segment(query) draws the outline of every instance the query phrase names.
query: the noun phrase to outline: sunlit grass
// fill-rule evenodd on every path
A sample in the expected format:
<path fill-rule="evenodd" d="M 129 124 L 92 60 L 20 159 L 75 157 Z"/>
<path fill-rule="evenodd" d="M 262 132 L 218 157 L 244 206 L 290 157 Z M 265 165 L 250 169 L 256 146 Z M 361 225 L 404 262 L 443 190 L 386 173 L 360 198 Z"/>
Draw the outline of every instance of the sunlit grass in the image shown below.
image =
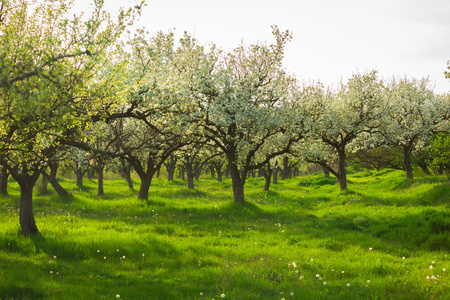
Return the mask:
<path fill-rule="evenodd" d="M 167 299 L 227 299 L 448 299 L 449 288 L 450 177 L 423 177 L 408 181 L 400 171 L 380 171 L 349 174 L 349 191 L 341 193 L 334 177 L 326 178 L 320 174 L 280 181 L 267 192 L 262 192 L 263 178 L 248 178 L 246 185 L 247 204 L 237 207 L 232 201 L 231 181 L 225 178 L 223 184 L 206 177 L 196 182 L 196 190 L 188 190 L 182 180 L 170 182 L 160 177 L 153 181 L 148 202 L 136 200 L 137 192 L 129 190 L 125 181 L 114 178 L 105 181 L 105 197 L 96 197 L 96 181 L 85 180 L 85 187 L 80 190 L 70 178 L 60 182 L 72 195 L 61 199 L 52 190 L 45 196 L 35 196 L 34 205 L 35 216 L 41 235 L 27 238 L 20 236 L 18 224 L 19 190 L 14 182 L 9 185 L 10 196 L 0 198 L 0 299 L 62 299 L 118 299 Z"/>

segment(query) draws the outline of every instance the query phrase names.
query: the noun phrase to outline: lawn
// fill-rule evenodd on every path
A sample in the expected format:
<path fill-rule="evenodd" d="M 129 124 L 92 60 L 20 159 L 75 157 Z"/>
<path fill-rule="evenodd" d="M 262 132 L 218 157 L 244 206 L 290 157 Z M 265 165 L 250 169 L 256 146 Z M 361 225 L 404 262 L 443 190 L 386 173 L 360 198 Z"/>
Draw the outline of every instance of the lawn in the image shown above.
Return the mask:
<path fill-rule="evenodd" d="M 0 299 L 287 299 L 450 299 L 450 236 L 450 176 L 431 176 L 408 180 L 401 171 L 384 170 L 380 172 L 362 172 L 349 174 L 349 190 L 342 194 L 333 177 L 327 178 L 321 173 L 280 181 L 267 192 L 262 191 L 264 182 L 263 178 L 249 178 L 246 183 L 246 205 L 233 204 L 231 181 L 225 178 L 223 184 L 207 177 L 201 177 L 194 190 L 187 189 L 185 182 L 178 180 L 170 182 L 163 178 L 153 179 L 148 202 L 137 200 L 137 191 L 129 190 L 125 181 L 112 177 L 105 181 L 105 197 L 97 198 L 96 181 L 85 180 L 83 189 L 77 188 L 73 179 L 61 178 L 60 182 L 72 195 L 62 199 L 49 187 L 50 193 L 34 196 L 34 212 L 41 235 L 28 237 L 20 236 L 18 223 L 19 191 L 17 183 L 9 182 L 9 196 L 0 197 Z"/>

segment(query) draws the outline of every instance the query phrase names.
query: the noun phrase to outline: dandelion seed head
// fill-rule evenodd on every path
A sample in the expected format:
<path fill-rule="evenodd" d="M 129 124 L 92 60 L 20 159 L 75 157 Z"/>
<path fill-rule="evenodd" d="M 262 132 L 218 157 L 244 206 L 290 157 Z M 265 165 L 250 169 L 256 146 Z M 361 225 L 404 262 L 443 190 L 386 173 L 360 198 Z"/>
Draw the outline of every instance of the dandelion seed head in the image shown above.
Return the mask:
<path fill-rule="evenodd" d="M 407 258 L 404 256 L 403 255 L 402 260 L 405 260 Z"/>
<path fill-rule="evenodd" d="M 371 247 L 370 246 L 369 251 L 372 251 L 374 249 Z"/>
<path fill-rule="evenodd" d="M 429 269 L 433 269 L 433 266 L 431 265 L 430 264 Z"/>
<path fill-rule="evenodd" d="M 350 287 L 350 283 L 347 283 L 346 286 L 349 287 Z"/>
<path fill-rule="evenodd" d="M 327 282 L 323 282 L 323 285 L 327 285 Z"/>
<path fill-rule="evenodd" d="M 447 270 L 444 268 L 441 270 L 445 272 Z"/>
<path fill-rule="evenodd" d="M 225 294 L 221 294 L 221 298 L 225 298 Z"/>
<path fill-rule="evenodd" d="M 321 276 L 318 274 L 316 274 L 316 278 L 319 278 Z"/>
<path fill-rule="evenodd" d="M 293 296 L 294 296 L 294 292 L 291 292 L 290 295 Z"/>
<path fill-rule="evenodd" d="M 119 299 L 120 297 L 119 293 L 118 295 L 117 293 L 116 298 Z"/>

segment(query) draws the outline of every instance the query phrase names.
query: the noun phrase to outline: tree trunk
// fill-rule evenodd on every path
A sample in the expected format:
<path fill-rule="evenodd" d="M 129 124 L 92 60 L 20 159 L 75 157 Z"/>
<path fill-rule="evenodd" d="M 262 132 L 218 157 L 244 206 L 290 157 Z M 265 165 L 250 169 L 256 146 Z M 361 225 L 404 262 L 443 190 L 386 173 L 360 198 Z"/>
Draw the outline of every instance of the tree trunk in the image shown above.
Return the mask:
<path fill-rule="evenodd" d="M 406 171 L 407 179 L 413 179 L 413 172 L 411 160 L 411 154 L 413 147 L 413 143 L 410 143 L 410 145 L 403 147 L 404 153 L 404 170 Z"/>
<path fill-rule="evenodd" d="M 325 177 L 330 177 L 330 172 L 329 171 L 326 167 L 322 167 L 323 171 Z"/>
<path fill-rule="evenodd" d="M 152 180 L 152 176 L 151 176 L 148 175 L 140 177 L 141 182 L 138 196 L 138 199 L 143 200 L 148 200 L 149 190 Z"/>
<path fill-rule="evenodd" d="M 132 168 L 131 164 L 128 163 L 124 161 L 121 161 L 120 171 L 119 172 L 121 176 L 125 179 L 128 185 L 129 189 L 133 190 L 134 188 L 133 183 L 131 177 L 131 172 Z"/>
<path fill-rule="evenodd" d="M 184 181 L 185 179 L 185 169 L 184 165 L 181 165 L 180 168 L 180 179 Z"/>
<path fill-rule="evenodd" d="M 30 176 L 26 176 L 26 178 L 19 179 L 18 183 L 20 187 L 21 196 L 20 197 L 20 204 L 19 221 L 22 232 L 25 235 L 34 234 L 38 234 L 39 232 L 35 222 L 32 203 L 33 199 L 33 188 L 39 176 L 39 172 L 37 172 Z"/>
<path fill-rule="evenodd" d="M 184 164 L 186 172 L 187 180 L 187 185 L 189 189 L 194 189 L 194 183 L 195 173 L 194 168 L 191 163 L 188 162 Z"/>
<path fill-rule="evenodd" d="M 127 183 L 130 190 L 134 190 L 133 182 L 131 178 L 131 167 L 130 167 L 125 174 L 125 179 Z"/>
<path fill-rule="evenodd" d="M 69 194 L 59 183 L 56 179 L 56 177 L 54 177 L 43 172 L 43 178 L 45 178 L 52 186 L 58 194 L 60 196 L 65 196 Z"/>
<path fill-rule="evenodd" d="M 347 190 L 346 168 L 346 157 L 345 150 L 343 151 L 339 151 L 338 168 L 338 174 L 337 179 L 339 182 L 340 186 L 340 190 L 343 191 Z"/>
<path fill-rule="evenodd" d="M 228 178 L 230 177 L 230 170 L 228 164 L 225 169 L 225 177 Z"/>
<path fill-rule="evenodd" d="M 58 166 L 57 164 L 53 163 L 54 164 L 49 164 L 50 170 L 50 174 L 47 174 L 44 170 L 42 173 L 44 178 L 49 182 L 58 194 L 61 197 L 65 196 L 69 194 L 59 183 L 56 178 Z"/>
<path fill-rule="evenodd" d="M 97 196 L 102 197 L 100 196 L 104 196 L 103 180 L 103 176 L 104 166 L 105 165 L 101 164 L 97 167 L 97 174 L 98 184 L 97 182 L 98 187 L 98 191 Z"/>
<path fill-rule="evenodd" d="M 164 164 L 166 168 L 168 176 L 168 181 L 173 181 L 174 179 L 174 174 L 176 169 L 177 159 L 176 157 L 172 156 L 170 156 L 166 161 Z"/>
<path fill-rule="evenodd" d="M 92 178 L 91 167 L 89 166 L 87 166 L 87 170 L 86 173 L 88 180 L 91 180 Z"/>
<path fill-rule="evenodd" d="M 265 180 L 265 183 L 263 191 L 269 191 L 270 186 L 271 182 L 272 172 L 269 167 L 267 171 L 265 169 L 261 169 L 261 173 Z"/>
<path fill-rule="evenodd" d="M 289 159 L 286 155 L 284 158 L 283 156 L 283 168 L 280 173 L 280 178 L 281 180 L 285 180 L 285 179 L 289 178 L 289 174 L 291 173 L 289 163 Z"/>
<path fill-rule="evenodd" d="M 222 173 L 223 175 L 222 168 L 222 164 L 216 164 L 215 167 L 217 175 L 217 180 L 218 182 L 222 182 Z"/>
<path fill-rule="evenodd" d="M 427 165 L 425 161 L 421 161 L 417 162 L 417 164 L 422 170 L 425 174 L 429 175 L 432 173 L 429 170 Z"/>
<path fill-rule="evenodd" d="M 83 187 L 83 177 L 87 170 L 86 170 L 83 172 L 81 167 L 79 166 L 77 166 L 74 171 L 76 178 L 76 185 L 79 187 Z"/>
<path fill-rule="evenodd" d="M 275 167 L 272 171 L 273 177 L 273 184 L 278 184 L 278 174 L 279 170 L 277 166 L 276 169 Z"/>
<path fill-rule="evenodd" d="M 174 176 L 175 170 L 176 169 L 175 166 L 169 165 L 170 164 L 166 165 L 166 167 L 168 175 L 168 179 L 169 181 L 173 181 L 174 180 Z"/>
<path fill-rule="evenodd" d="M 9 173 L 7 168 L 3 166 L 0 166 L 0 194 L 4 195 L 8 195 L 8 193 L 7 189 Z"/>
<path fill-rule="evenodd" d="M 199 180 L 199 178 L 201 174 L 201 168 L 200 164 L 195 164 L 194 168 L 194 172 L 195 180 Z"/>
<path fill-rule="evenodd" d="M 244 204 L 244 190 L 245 178 L 246 174 L 243 174 L 241 178 L 241 176 L 237 166 L 233 164 L 230 164 L 230 174 L 232 181 L 233 193 L 234 199 L 234 203 L 239 204 Z"/>

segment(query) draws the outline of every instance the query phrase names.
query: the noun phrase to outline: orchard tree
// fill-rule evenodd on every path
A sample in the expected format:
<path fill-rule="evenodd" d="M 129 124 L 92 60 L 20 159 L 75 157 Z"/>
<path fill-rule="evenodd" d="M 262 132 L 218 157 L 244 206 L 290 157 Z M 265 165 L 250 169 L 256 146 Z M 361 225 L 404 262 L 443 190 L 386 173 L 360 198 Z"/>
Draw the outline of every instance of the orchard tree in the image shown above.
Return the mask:
<path fill-rule="evenodd" d="M 359 137 L 364 145 L 368 135 L 378 129 L 386 109 L 385 89 L 382 83 L 377 77 L 377 73 L 373 71 L 365 74 L 355 74 L 349 79 L 347 84 L 341 84 L 337 92 L 321 92 L 319 87 L 317 91 L 311 94 L 310 101 L 315 107 L 316 111 L 313 119 L 312 134 L 309 139 L 297 148 L 298 153 L 306 159 L 306 161 L 316 163 L 325 168 L 336 177 L 339 182 L 341 191 L 347 190 L 346 165 L 347 152 L 358 146 L 354 143 Z M 337 171 L 333 167 L 333 163 L 337 161 Z"/>
<path fill-rule="evenodd" d="M 47 1 L 1 1 L 0 22 L 0 103 L 0 153 L 11 175 L 19 184 L 21 193 L 19 221 L 23 235 L 38 233 L 32 209 L 32 194 L 33 188 L 42 170 L 56 153 L 62 138 L 71 133 L 73 129 L 85 122 L 84 117 L 79 112 L 80 107 L 86 110 L 90 103 L 81 100 L 77 97 L 107 52 L 109 46 L 113 44 L 133 18 L 139 7 L 134 11 L 120 11 L 117 22 L 102 10 L 103 1 L 96 1 L 92 16 L 86 22 L 76 16 L 70 21 L 66 16 L 73 3 L 65 0 Z"/>
<path fill-rule="evenodd" d="M 184 61 L 189 65 L 182 68 L 190 71 L 186 74 L 193 74 L 186 81 L 195 109 L 191 115 L 193 121 L 200 125 L 200 135 L 208 139 L 226 155 L 233 188 L 234 202 L 240 204 L 244 203 L 244 186 L 247 175 L 250 171 L 258 169 L 264 165 L 272 158 L 287 152 L 293 141 L 299 139 L 299 133 L 288 123 L 293 118 L 290 106 L 295 97 L 291 94 L 295 81 L 281 68 L 285 45 L 291 38 L 291 34 L 287 32 L 280 32 L 278 28 L 274 27 L 273 32 L 276 44 L 257 44 L 246 47 L 243 44 L 227 55 L 213 48 L 207 53 L 192 40 L 184 45 L 188 52 L 194 55 Z M 262 156 L 258 153 L 264 153 L 265 160 L 255 161 L 255 156 Z M 273 142 L 279 142 L 277 146 L 269 145 Z"/>
<path fill-rule="evenodd" d="M 123 53 L 123 59 L 126 63 L 124 71 L 127 75 L 123 82 L 127 90 L 123 103 L 124 115 L 128 118 L 123 121 L 123 126 L 116 139 L 116 144 L 122 158 L 127 160 L 138 175 L 141 181 L 138 197 L 140 199 L 148 199 L 148 194 L 153 176 L 176 150 L 190 142 L 194 125 L 187 119 L 190 110 L 187 105 L 187 93 L 182 91 L 175 61 L 185 54 L 181 51 L 175 52 L 173 33 L 164 34 L 160 32 L 153 38 L 147 39 L 145 32 L 141 31 L 129 42 L 131 53 Z"/>
<path fill-rule="evenodd" d="M 430 83 L 428 79 L 416 80 L 401 79 L 401 80 L 391 82 L 389 89 L 389 107 L 383 119 L 384 123 L 380 131 L 387 145 L 399 147 L 402 149 L 403 159 L 403 168 L 406 173 L 408 179 L 413 179 L 413 174 L 412 161 L 411 156 L 414 150 L 424 148 L 428 140 L 434 132 L 441 129 L 445 122 L 446 115 L 448 115 L 448 107 L 442 100 L 442 98 L 435 95 L 430 87 Z"/>

